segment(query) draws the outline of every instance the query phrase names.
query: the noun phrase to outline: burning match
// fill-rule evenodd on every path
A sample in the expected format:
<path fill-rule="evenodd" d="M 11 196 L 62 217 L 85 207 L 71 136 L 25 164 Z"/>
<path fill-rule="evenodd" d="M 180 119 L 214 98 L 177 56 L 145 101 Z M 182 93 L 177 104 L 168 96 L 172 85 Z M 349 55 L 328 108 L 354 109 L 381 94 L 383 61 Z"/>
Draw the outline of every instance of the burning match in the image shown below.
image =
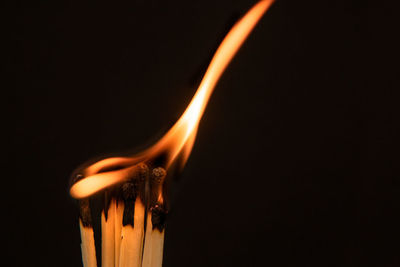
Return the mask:
<path fill-rule="evenodd" d="M 256 4 L 234 25 L 217 50 L 190 104 L 175 125 L 156 143 L 144 151 L 129 157 L 114 157 L 101 160 L 93 164 L 78 169 L 73 177 L 74 182 L 70 189 L 71 196 L 79 201 L 80 211 L 81 244 L 83 265 L 87 267 L 97 266 L 95 244 L 90 203 L 90 197 L 102 195 L 104 202 L 101 213 L 101 265 L 105 267 L 118 266 L 122 267 L 129 266 L 158 267 L 162 266 L 163 248 L 166 215 L 170 209 L 166 192 L 168 183 L 172 178 L 172 168 L 182 168 L 186 162 L 192 149 L 200 120 L 213 90 L 222 74 L 232 59 L 257 23 L 272 3 L 272 0 L 262 0 Z"/>

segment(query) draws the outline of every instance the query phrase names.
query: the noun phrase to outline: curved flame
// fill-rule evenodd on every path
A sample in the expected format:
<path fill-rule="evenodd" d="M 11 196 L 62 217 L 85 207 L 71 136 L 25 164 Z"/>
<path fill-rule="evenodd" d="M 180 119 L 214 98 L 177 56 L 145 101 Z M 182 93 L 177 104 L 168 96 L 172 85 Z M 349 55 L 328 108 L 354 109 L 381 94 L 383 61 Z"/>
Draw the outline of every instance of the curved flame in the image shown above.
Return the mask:
<path fill-rule="evenodd" d="M 194 143 L 199 123 L 209 99 L 220 77 L 230 62 L 250 33 L 260 19 L 273 2 L 273 0 L 262 0 L 253 6 L 233 27 L 224 39 L 215 53 L 194 97 L 185 111 L 179 119 L 174 125 L 156 144 L 144 151 L 132 157 L 119 157 L 104 159 L 86 168 L 83 172 L 84 178 L 71 186 L 70 193 L 73 198 L 84 198 L 107 187 L 122 181 L 130 176 L 136 170 L 132 165 L 142 161 L 150 160 L 162 155 L 166 155 L 166 170 L 174 162 L 178 155 L 182 156 L 183 161 L 182 166 L 187 161 Z M 103 169 L 109 168 L 116 165 L 123 168 L 117 171 L 97 173 Z"/>

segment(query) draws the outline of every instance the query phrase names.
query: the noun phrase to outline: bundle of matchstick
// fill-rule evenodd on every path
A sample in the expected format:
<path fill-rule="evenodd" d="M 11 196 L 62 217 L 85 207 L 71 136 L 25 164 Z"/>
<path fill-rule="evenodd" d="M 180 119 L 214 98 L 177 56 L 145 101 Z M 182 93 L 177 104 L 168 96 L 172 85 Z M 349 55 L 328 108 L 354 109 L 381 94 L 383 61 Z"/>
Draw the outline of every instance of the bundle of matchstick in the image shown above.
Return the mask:
<path fill-rule="evenodd" d="M 138 166 L 139 171 L 120 184 L 111 189 L 107 189 L 103 192 L 105 201 L 104 209 L 101 212 L 101 266 L 104 267 L 161 267 L 162 263 L 166 209 L 163 190 L 165 181 L 166 173 L 165 169 L 161 167 L 151 168 L 149 164 L 141 163 Z M 80 223 L 82 260 L 84 267 L 97 267 L 95 240 L 89 198 L 79 200 L 80 212 L 79 225 Z"/>
<path fill-rule="evenodd" d="M 163 158 L 164 166 L 170 171 L 170 165 L 177 164 L 182 168 L 189 155 L 195 140 L 198 124 L 213 90 L 220 77 L 238 50 L 259 20 L 270 6 L 274 0 L 262 0 L 257 3 L 234 25 L 217 50 L 191 103 L 176 123 L 158 142 L 148 149 L 131 157 L 125 157 L 109 158 L 83 169 L 83 174 L 88 175 L 81 183 L 76 181 L 69 193 L 80 202 L 80 226 L 82 241 L 81 245 L 84 267 L 93 267 L 97 266 L 95 242 L 89 199 L 87 197 L 100 191 L 105 197 L 105 204 L 101 214 L 101 266 L 106 267 L 123 267 L 127 266 L 142 267 L 161 267 L 162 263 L 165 220 L 167 205 L 165 199 L 166 179 L 166 172 L 164 168 L 147 163 L 136 163 L 143 160 L 155 162 Z M 115 170 L 116 165 L 123 169 Z M 113 171 L 105 172 L 106 167 Z"/>

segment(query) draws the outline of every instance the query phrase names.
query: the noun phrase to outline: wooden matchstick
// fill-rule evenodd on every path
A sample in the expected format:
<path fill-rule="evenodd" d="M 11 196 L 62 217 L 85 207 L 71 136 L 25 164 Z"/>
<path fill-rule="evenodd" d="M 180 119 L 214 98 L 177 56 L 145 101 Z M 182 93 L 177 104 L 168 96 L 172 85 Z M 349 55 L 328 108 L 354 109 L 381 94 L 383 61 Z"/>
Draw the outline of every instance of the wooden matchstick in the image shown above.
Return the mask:
<path fill-rule="evenodd" d="M 93 228 L 92 221 L 91 213 L 89 203 L 89 199 L 83 199 L 79 201 L 80 213 L 79 223 L 80 227 L 81 239 L 81 243 L 82 259 L 84 267 L 97 267 L 96 253 L 95 248 L 95 244 Z"/>
<path fill-rule="evenodd" d="M 145 241 L 142 267 L 161 267 L 162 265 L 163 254 L 164 234 L 166 211 L 163 195 L 163 186 L 166 175 L 166 170 L 160 167 L 153 169 L 150 181 L 149 182 L 150 192 L 149 207 L 147 217 Z"/>
<path fill-rule="evenodd" d="M 116 204 L 116 200 L 110 196 L 110 192 L 106 190 L 105 195 L 105 205 L 104 209 L 101 214 L 101 228 L 102 234 L 101 238 L 102 242 L 102 251 L 101 253 L 102 259 L 101 263 L 103 267 L 114 267 L 115 261 L 115 226 Z"/>
<path fill-rule="evenodd" d="M 140 171 L 138 176 L 122 185 L 122 197 L 124 201 L 124 209 L 122 222 L 119 267 L 141 267 L 142 263 L 143 244 L 144 234 L 145 207 L 143 203 L 144 182 L 149 179 L 148 168 L 146 164 L 142 163 L 140 165 Z"/>
<path fill-rule="evenodd" d="M 121 235 L 123 221 L 124 203 L 122 200 L 118 199 L 116 200 L 115 217 L 115 240 L 114 238 L 115 246 L 115 261 L 114 266 L 117 267 L 119 266 L 120 251 L 121 241 L 122 240 Z"/>
<path fill-rule="evenodd" d="M 134 205 L 135 212 L 134 217 L 134 221 L 133 225 L 129 224 L 123 226 L 121 232 L 121 243 L 120 248 L 119 267 L 140 267 L 142 260 L 142 253 L 144 233 L 144 219 L 145 209 L 143 204 L 138 197 L 135 202 L 129 205 Z"/>
<path fill-rule="evenodd" d="M 153 210 L 147 215 L 147 223 L 146 230 L 144 251 L 142 267 L 162 267 L 164 237 L 165 219 L 166 211 L 158 205 L 151 209 Z"/>

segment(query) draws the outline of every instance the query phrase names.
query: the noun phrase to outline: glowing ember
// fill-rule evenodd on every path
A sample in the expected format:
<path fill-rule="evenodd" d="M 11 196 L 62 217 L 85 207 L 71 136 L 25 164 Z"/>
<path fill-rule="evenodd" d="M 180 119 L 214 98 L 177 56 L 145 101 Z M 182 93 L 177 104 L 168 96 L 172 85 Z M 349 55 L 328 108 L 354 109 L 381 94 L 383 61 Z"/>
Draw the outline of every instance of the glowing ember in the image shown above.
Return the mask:
<path fill-rule="evenodd" d="M 84 178 L 75 183 L 70 190 L 71 196 L 78 199 L 87 197 L 103 189 L 120 182 L 132 176 L 132 174 L 138 171 L 137 163 L 151 161 L 161 156 L 165 157 L 165 167 L 167 170 L 179 155 L 182 160 L 181 165 L 182 168 L 189 156 L 194 143 L 199 123 L 208 101 L 220 77 L 249 34 L 273 1 L 271 0 L 263 0 L 258 3 L 238 22 L 234 26 L 222 42 L 215 54 L 202 80 L 196 93 L 191 102 L 181 117 L 169 131 L 155 144 L 146 150 L 138 154 L 131 157 L 120 157 L 110 158 L 99 161 L 83 170 L 81 173 Z M 110 171 L 103 171 L 117 166 L 120 168 L 118 170 Z"/>

